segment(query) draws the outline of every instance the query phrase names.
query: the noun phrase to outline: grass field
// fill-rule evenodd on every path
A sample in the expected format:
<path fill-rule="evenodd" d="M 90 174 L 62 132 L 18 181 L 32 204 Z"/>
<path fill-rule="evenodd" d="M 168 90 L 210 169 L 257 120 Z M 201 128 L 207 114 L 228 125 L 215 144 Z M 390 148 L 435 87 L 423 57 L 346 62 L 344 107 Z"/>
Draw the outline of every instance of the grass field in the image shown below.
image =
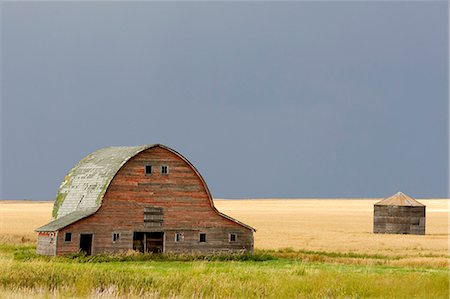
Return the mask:
<path fill-rule="evenodd" d="M 118 256 L 45 258 L 34 256 L 35 228 L 50 220 L 52 202 L 0 201 L 0 298 L 97 297 L 107 298 L 122 297 L 175 298 L 179 297 L 254 298 L 262 297 L 277 298 L 449 298 L 448 200 L 422 200 L 427 206 L 427 236 L 395 235 L 375 235 L 371 233 L 373 204 L 377 200 L 330 200 L 215 200 L 216 207 L 221 211 L 255 227 L 255 255 L 250 257 L 225 256 L 214 260 L 210 258 L 186 256 L 182 257 L 136 255 L 131 253 Z"/>

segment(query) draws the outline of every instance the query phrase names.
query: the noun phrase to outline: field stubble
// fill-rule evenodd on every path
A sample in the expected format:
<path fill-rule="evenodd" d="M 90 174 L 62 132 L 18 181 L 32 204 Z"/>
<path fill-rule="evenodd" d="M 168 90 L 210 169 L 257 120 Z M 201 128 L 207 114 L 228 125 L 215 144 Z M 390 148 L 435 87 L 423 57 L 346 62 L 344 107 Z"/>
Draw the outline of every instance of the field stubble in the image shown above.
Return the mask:
<path fill-rule="evenodd" d="M 373 205 L 378 199 L 307 199 L 295 200 L 265 199 L 263 200 L 215 200 L 216 207 L 223 212 L 253 226 L 258 230 L 255 236 L 255 244 L 256 248 L 276 249 L 286 247 L 298 249 L 325 251 L 354 252 L 374 254 L 397 255 L 404 255 L 415 257 L 430 255 L 444 256 L 448 255 L 449 229 L 448 215 L 449 209 L 449 200 L 443 199 L 433 199 L 421 200 L 426 206 L 426 236 L 411 235 L 373 234 Z"/>

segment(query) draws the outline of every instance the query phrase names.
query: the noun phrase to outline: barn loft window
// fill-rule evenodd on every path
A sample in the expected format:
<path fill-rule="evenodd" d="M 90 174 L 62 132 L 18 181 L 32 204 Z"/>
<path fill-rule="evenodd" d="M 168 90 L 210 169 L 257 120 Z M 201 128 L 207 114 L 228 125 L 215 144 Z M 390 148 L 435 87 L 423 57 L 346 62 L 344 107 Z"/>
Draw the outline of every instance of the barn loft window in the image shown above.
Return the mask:
<path fill-rule="evenodd" d="M 237 234 L 233 233 L 232 233 L 230 234 L 229 235 L 229 242 L 236 242 L 237 238 Z"/>
<path fill-rule="evenodd" d="M 179 242 L 183 241 L 184 238 L 183 233 L 176 233 L 175 236 L 175 242 Z"/>
<path fill-rule="evenodd" d="M 199 242 L 206 242 L 206 233 L 200 233 L 199 238 Z"/>
<path fill-rule="evenodd" d="M 120 233 L 113 233 L 112 236 L 112 241 L 115 242 L 119 241 L 120 237 Z"/>
<path fill-rule="evenodd" d="M 149 175 L 150 174 L 152 173 L 152 166 L 150 165 L 146 165 L 145 168 L 145 174 Z"/>
<path fill-rule="evenodd" d="M 161 173 L 163 174 L 167 174 L 169 173 L 169 169 L 168 166 L 164 165 L 162 166 L 161 167 Z"/>
<path fill-rule="evenodd" d="M 71 242 L 72 238 L 72 233 L 70 232 L 66 232 L 64 236 L 64 241 L 67 242 Z"/>
<path fill-rule="evenodd" d="M 163 220 L 163 209 L 159 207 L 144 207 L 144 224 L 147 228 L 148 227 L 162 226 Z"/>

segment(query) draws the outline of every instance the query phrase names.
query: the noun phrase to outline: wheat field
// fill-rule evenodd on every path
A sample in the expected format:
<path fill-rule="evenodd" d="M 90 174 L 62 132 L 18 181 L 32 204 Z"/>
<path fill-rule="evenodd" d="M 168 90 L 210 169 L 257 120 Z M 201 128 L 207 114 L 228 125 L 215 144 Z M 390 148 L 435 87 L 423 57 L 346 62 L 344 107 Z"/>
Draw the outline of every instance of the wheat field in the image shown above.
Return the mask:
<path fill-rule="evenodd" d="M 449 199 L 431 199 L 421 200 L 426 206 L 426 236 L 408 235 L 381 235 L 372 233 L 373 211 L 373 205 L 379 199 L 261 199 L 231 200 L 215 199 L 215 205 L 218 210 L 256 228 L 255 239 L 255 247 L 261 249 L 270 249 L 289 248 L 307 250 L 351 252 L 392 255 L 406 255 L 412 258 L 425 255 L 442 256 L 448 256 L 449 234 L 448 214 L 449 210 Z M 36 237 L 34 229 L 48 222 L 51 217 L 53 202 L 15 201 L 0 201 L 0 243 L 33 243 Z"/>
<path fill-rule="evenodd" d="M 433 199 L 421 200 L 426 206 L 426 236 L 409 235 L 373 234 L 373 206 L 379 199 L 267 199 L 263 200 L 215 200 L 216 207 L 223 212 L 253 226 L 257 229 L 255 236 L 255 246 L 259 248 L 268 248 L 273 249 L 287 247 L 298 249 L 347 252 L 351 251 L 363 253 L 394 255 L 409 255 L 413 256 L 430 254 L 437 255 L 448 255 L 449 235 L 449 224 L 448 220 L 449 200 L 445 199 Z"/>

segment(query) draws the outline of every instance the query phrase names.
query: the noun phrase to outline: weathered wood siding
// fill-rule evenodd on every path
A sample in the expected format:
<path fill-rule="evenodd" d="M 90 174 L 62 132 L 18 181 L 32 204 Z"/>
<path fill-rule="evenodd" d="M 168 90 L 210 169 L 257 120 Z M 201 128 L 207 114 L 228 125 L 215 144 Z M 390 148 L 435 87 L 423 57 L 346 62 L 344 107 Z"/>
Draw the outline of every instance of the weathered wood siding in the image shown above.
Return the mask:
<path fill-rule="evenodd" d="M 93 215 L 68 226 L 61 230 L 58 241 L 57 255 L 78 252 L 80 241 L 79 237 L 80 233 L 93 233 L 93 253 L 126 251 L 132 249 L 133 244 L 133 232 L 164 232 L 164 252 L 207 252 L 230 251 L 253 251 L 253 234 L 252 230 L 222 216 L 213 207 L 209 194 L 200 177 L 189 164 L 173 152 L 160 147 L 155 147 L 142 152 L 131 159 L 121 168 L 112 181 L 106 192 L 100 209 Z M 163 216 L 163 223 L 144 223 L 144 211 L 146 207 L 162 208 Z M 65 232 L 72 232 L 72 242 L 64 242 L 63 238 Z M 199 233 L 207 233 L 207 241 L 203 243 L 199 242 Z M 183 233 L 184 237 L 181 242 L 175 242 L 175 233 Z M 161 174 L 161 165 L 169 166 L 169 174 Z M 152 165 L 152 175 L 145 174 L 145 165 Z M 111 235 L 115 232 L 120 233 L 120 239 L 114 243 Z M 229 242 L 229 233 L 237 234 L 236 242 Z M 149 219 L 154 216 L 147 216 Z"/>
<path fill-rule="evenodd" d="M 37 254 L 51 256 L 56 254 L 56 252 L 57 232 L 39 232 L 38 237 L 36 251 Z"/>
<path fill-rule="evenodd" d="M 425 235 L 425 206 L 382 206 L 374 205 L 374 233 L 404 234 L 410 234 Z"/>

